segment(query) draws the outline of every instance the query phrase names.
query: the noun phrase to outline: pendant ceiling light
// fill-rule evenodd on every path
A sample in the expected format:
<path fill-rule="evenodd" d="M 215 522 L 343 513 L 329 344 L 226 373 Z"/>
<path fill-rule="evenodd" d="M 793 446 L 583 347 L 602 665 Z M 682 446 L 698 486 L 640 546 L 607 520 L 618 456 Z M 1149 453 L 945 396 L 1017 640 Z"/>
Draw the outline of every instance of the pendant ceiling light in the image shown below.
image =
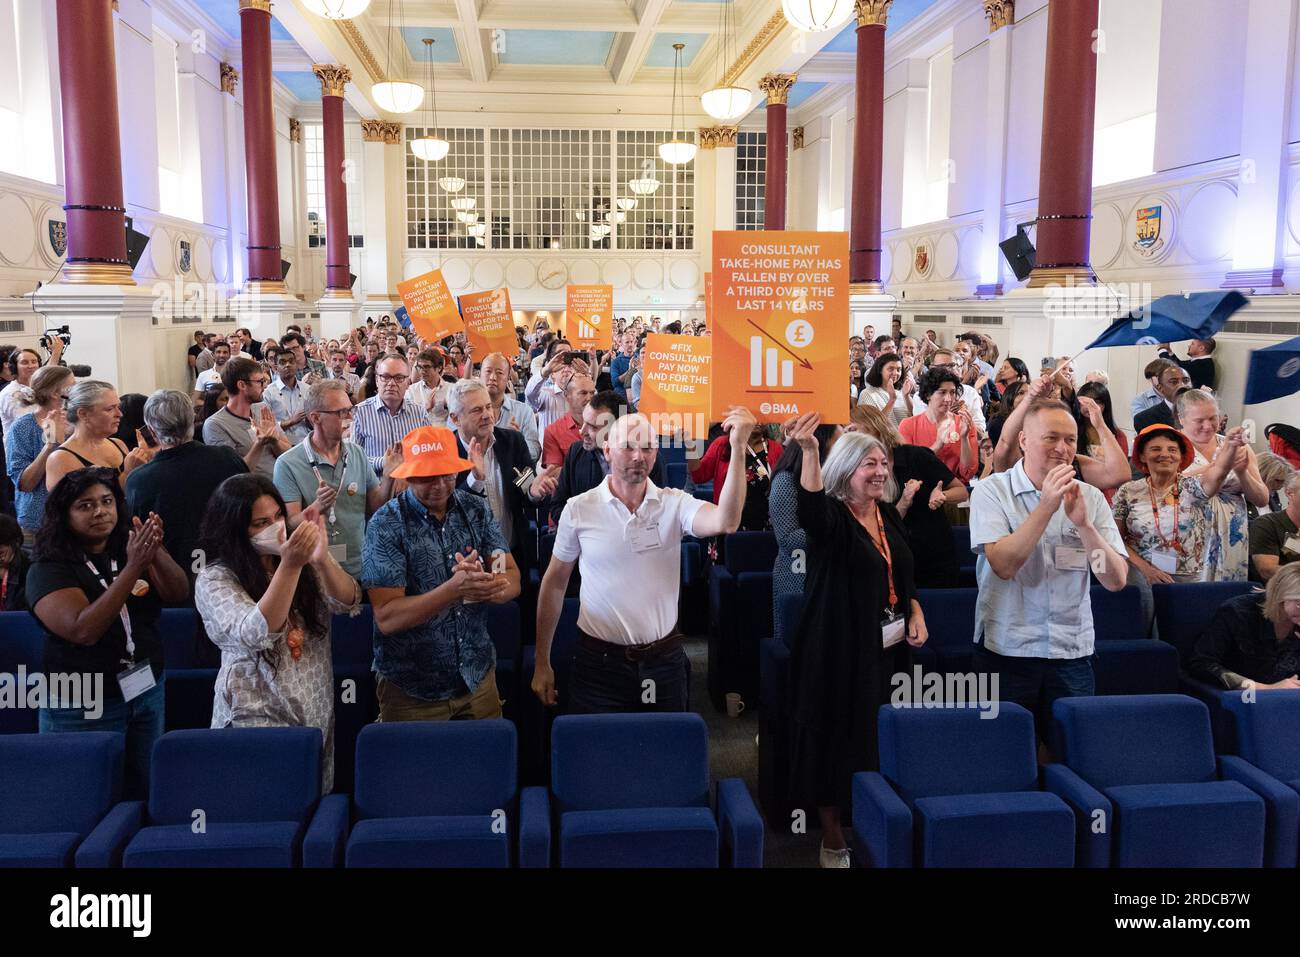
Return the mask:
<path fill-rule="evenodd" d="M 477 200 L 473 197 L 466 196 L 464 197 L 458 197 L 450 201 L 450 204 L 453 209 L 460 211 L 466 211 L 475 209 Z"/>
<path fill-rule="evenodd" d="M 681 165 L 689 162 L 695 157 L 697 146 L 688 140 L 683 130 L 679 138 L 677 123 L 678 87 L 681 69 L 681 55 L 685 45 L 679 42 L 673 44 L 675 55 L 673 81 L 673 97 L 670 116 L 670 140 L 659 145 L 658 150 L 663 161 L 671 165 Z M 683 100 L 682 123 L 685 124 L 684 105 Z"/>
<path fill-rule="evenodd" d="M 617 207 L 625 212 L 632 210 L 638 205 L 638 201 L 636 199 L 629 197 L 621 197 L 616 200 Z"/>
<path fill-rule="evenodd" d="M 716 86 L 701 95 L 701 104 L 706 113 L 716 119 L 726 121 L 737 119 L 747 112 L 754 95 L 744 87 L 728 84 L 724 80 L 725 72 L 735 56 L 735 0 L 719 4 L 719 27 L 717 39 L 717 62 L 718 80 Z"/>
<path fill-rule="evenodd" d="M 590 227 L 590 237 L 593 242 L 598 242 L 609 236 L 612 231 L 611 227 L 606 224 L 598 224 Z"/>
<path fill-rule="evenodd" d="M 649 195 L 654 193 L 660 187 L 661 183 L 652 176 L 646 176 L 641 178 L 629 180 L 627 184 L 629 189 L 634 193 L 638 195 Z"/>
<path fill-rule="evenodd" d="M 481 238 L 485 236 L 487 227 L 485 223 L 478 222 L 468 226 L 466 231 L 470 235 L 476 238 Z"/>
<path fill-rule="evenodd" d="M 439 187 L 445 191 L 451 193 L 455 193 L 465 188 L 466 182 L 464 178 L 455 176 L 446 176 L 436 180 Z"/>
<path fill-rule="evenodd" d="M 459 222 L 467 224 L 472 224 L 478 222 L 477 214 L 472 212 L 462 211 L 456 213 L 456 217 Z"/>
<path fill-rule="evenodd" d="M 838 28 L 844 25 L 854 13 L 854 0 L 782 0 L 782 7 L 786 20 L 797 29 L 808 32 L 820 32 Z"/>
<path fill-rule="evenodd" d="M 393 4 L 394 0 L 390 0 L 387 36 L 387 62 L 383 80 L 372 85 L 371 96 L 375 103 L 381 110 L 396 114 L 406 114 L 418 109 L 423 99 L 424 91 L 420 85 L 409 81 L 392 79 L 393 19 Z M 337 5 L 341 0 L 326 0 L 326 2 Z M 398 20 L 400 24 L 400 5 Z"/>
<path fill-rule="evenodd" d="M 621 224 L 626 221 L 626 213 L 621 211 L 613 211 L 606 214 L 605 218 L 607 222 Z"/>
<path fill-rule="evenodd" d="M 435 134 L 437 124 L 436 101 L 436 91 L 433 85 L 432 51 L 434 40 L 427 37 L 422 40 L 426 50 L 426 79 L 429 85 L 429 95 L 431 106 L 432 122 L 424 135 L 411 141 L 412 152 L 418 158 L 427 162 L 437 162 L 446 157 L 450 149 L 450 143 L 445 139 Z"/>
<path fill-rule="evenodd" d="M 323 18 L 337 20 L 354 18 L 364 12 L 370 4 L 370 0 L 304 0 L 304 6 L 312 13 Z"/>

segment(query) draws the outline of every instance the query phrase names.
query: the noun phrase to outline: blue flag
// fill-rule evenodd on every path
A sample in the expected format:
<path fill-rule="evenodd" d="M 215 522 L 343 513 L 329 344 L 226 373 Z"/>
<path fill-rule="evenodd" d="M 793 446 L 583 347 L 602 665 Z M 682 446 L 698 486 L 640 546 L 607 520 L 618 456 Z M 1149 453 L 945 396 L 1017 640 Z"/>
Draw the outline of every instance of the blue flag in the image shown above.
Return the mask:
<path fill-rule="evenodd" d="M 394 312 L 394 316 L 403 330 L 410 331 L 412 328 L 412 324 L 407 310 L 405 306 L 399 306 Z"/>
<path fill-rule="evenodd" d="M 1232 314 L 1249 302 L 1239 291 L 1231 291 L 1167 295 L 1154 300 L 1150 305 L 1133 310 L 1113 323 L 1086 348 L 1092 349 L 1121 346 L 1148 345 L 1211 338 L 1219 332 Z"/>
<path fill-rule="evenodd" d="M 1300 391 L 1300 336 L 1290 340 L 1252 351 L 1250 356 L 1244 400 L 1244 405 L 1253 405 L 1284 397 Z"/>

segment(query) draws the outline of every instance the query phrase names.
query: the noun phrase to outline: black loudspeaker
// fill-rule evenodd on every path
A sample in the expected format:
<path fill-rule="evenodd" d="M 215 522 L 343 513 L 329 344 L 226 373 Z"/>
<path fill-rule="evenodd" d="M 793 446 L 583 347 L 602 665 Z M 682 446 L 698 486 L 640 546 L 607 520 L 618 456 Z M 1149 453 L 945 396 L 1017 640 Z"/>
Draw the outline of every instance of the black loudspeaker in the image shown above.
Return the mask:
<path fill-rule="evenodd" d="M 291 262 L 281 259 L 282 281 L 286 279 L 289 272 L 292 266 Z"/>
<path fill-rule="evenodd" d="M 150 237 L 133 229 L 133 221 L 131 217 L 126 217 L 125 221 L 126 233 L 126 239 L 128 259 L 131 269 L 135 269 L 142 256 L 149 241 Z"/>
<path fill-rule="evenodd" d="M 350 289 L 354 288 L 357 280 L 357 275 L 349 273 L 350 280 L 349 287 Z"/>
<path fill-rule="evenodd" d="M 1036 251 L 1025 230 L 1025 226 L 1031 224 L 1018 224 L 1016 235 L 1000 243 L 999 247 L 1019 282 L 1027 278 L 1035 265 Z"/>

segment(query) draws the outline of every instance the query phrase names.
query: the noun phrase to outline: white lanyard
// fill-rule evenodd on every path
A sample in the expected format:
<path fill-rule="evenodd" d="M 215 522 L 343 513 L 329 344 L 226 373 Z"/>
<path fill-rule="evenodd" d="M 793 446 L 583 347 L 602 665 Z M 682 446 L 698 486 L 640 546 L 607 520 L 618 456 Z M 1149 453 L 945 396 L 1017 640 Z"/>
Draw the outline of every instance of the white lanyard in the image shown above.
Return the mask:
<path fill-rule="evenodd" d="M 126 653 L 133 662 L 135 648 L 130 617 L 125 601 L 119 609 L 119 615 L 126 637 Z M 86 565 L 107 592 L 110 584 L 91 561 L 87 558 Z M 118 566 L 114 558 L 110 563 L 110 568 L 115 579 L 118 572 Z"/>
<path fill-rule="evenodd" d="M 340 477 L 335 496 L 341 495 L 346 478 L 347 459 L 348 455 L 346 440 L 340 440 L 340 456 L 338 464 L 333 467 L 338 470 Z M 303 440 L 303 446 L 308 462 L 312 465 L 313 471 L 319 481 L 324 482 L 317 464 L 318 460 L 310 443 L 310 435 Z M 328 520 L 331 525 L 336 523 L 336 509 L 332 506 L 328 515 Z"/>

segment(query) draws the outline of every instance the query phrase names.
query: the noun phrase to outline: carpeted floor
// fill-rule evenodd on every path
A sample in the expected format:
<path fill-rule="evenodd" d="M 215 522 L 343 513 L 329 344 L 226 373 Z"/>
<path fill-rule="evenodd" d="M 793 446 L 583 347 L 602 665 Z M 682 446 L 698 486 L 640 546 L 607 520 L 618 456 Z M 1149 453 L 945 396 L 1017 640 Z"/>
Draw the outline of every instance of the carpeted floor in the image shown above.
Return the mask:
<path fill-rule="evenodd" d="M 740 777 L 756 800 L 758 791 L 758 749 L 755 738 L 759 725 L 757 713 L 748 710 L 735 720 L 714 709 L 707 694 L 707 642 L 705 637 L 699 636 L 687 640 L 685 648 L 692 664 L 691 699 L 692 708 L 704 718 L 709 728 L 711 776 L 714 782 L 725 778 Z M 768 822 L 764 844 L 764 867 L 816 867 L 820 839 L 813 820 L 808 834 L 796 835 L 791 833 L 790 822 Z"/>

